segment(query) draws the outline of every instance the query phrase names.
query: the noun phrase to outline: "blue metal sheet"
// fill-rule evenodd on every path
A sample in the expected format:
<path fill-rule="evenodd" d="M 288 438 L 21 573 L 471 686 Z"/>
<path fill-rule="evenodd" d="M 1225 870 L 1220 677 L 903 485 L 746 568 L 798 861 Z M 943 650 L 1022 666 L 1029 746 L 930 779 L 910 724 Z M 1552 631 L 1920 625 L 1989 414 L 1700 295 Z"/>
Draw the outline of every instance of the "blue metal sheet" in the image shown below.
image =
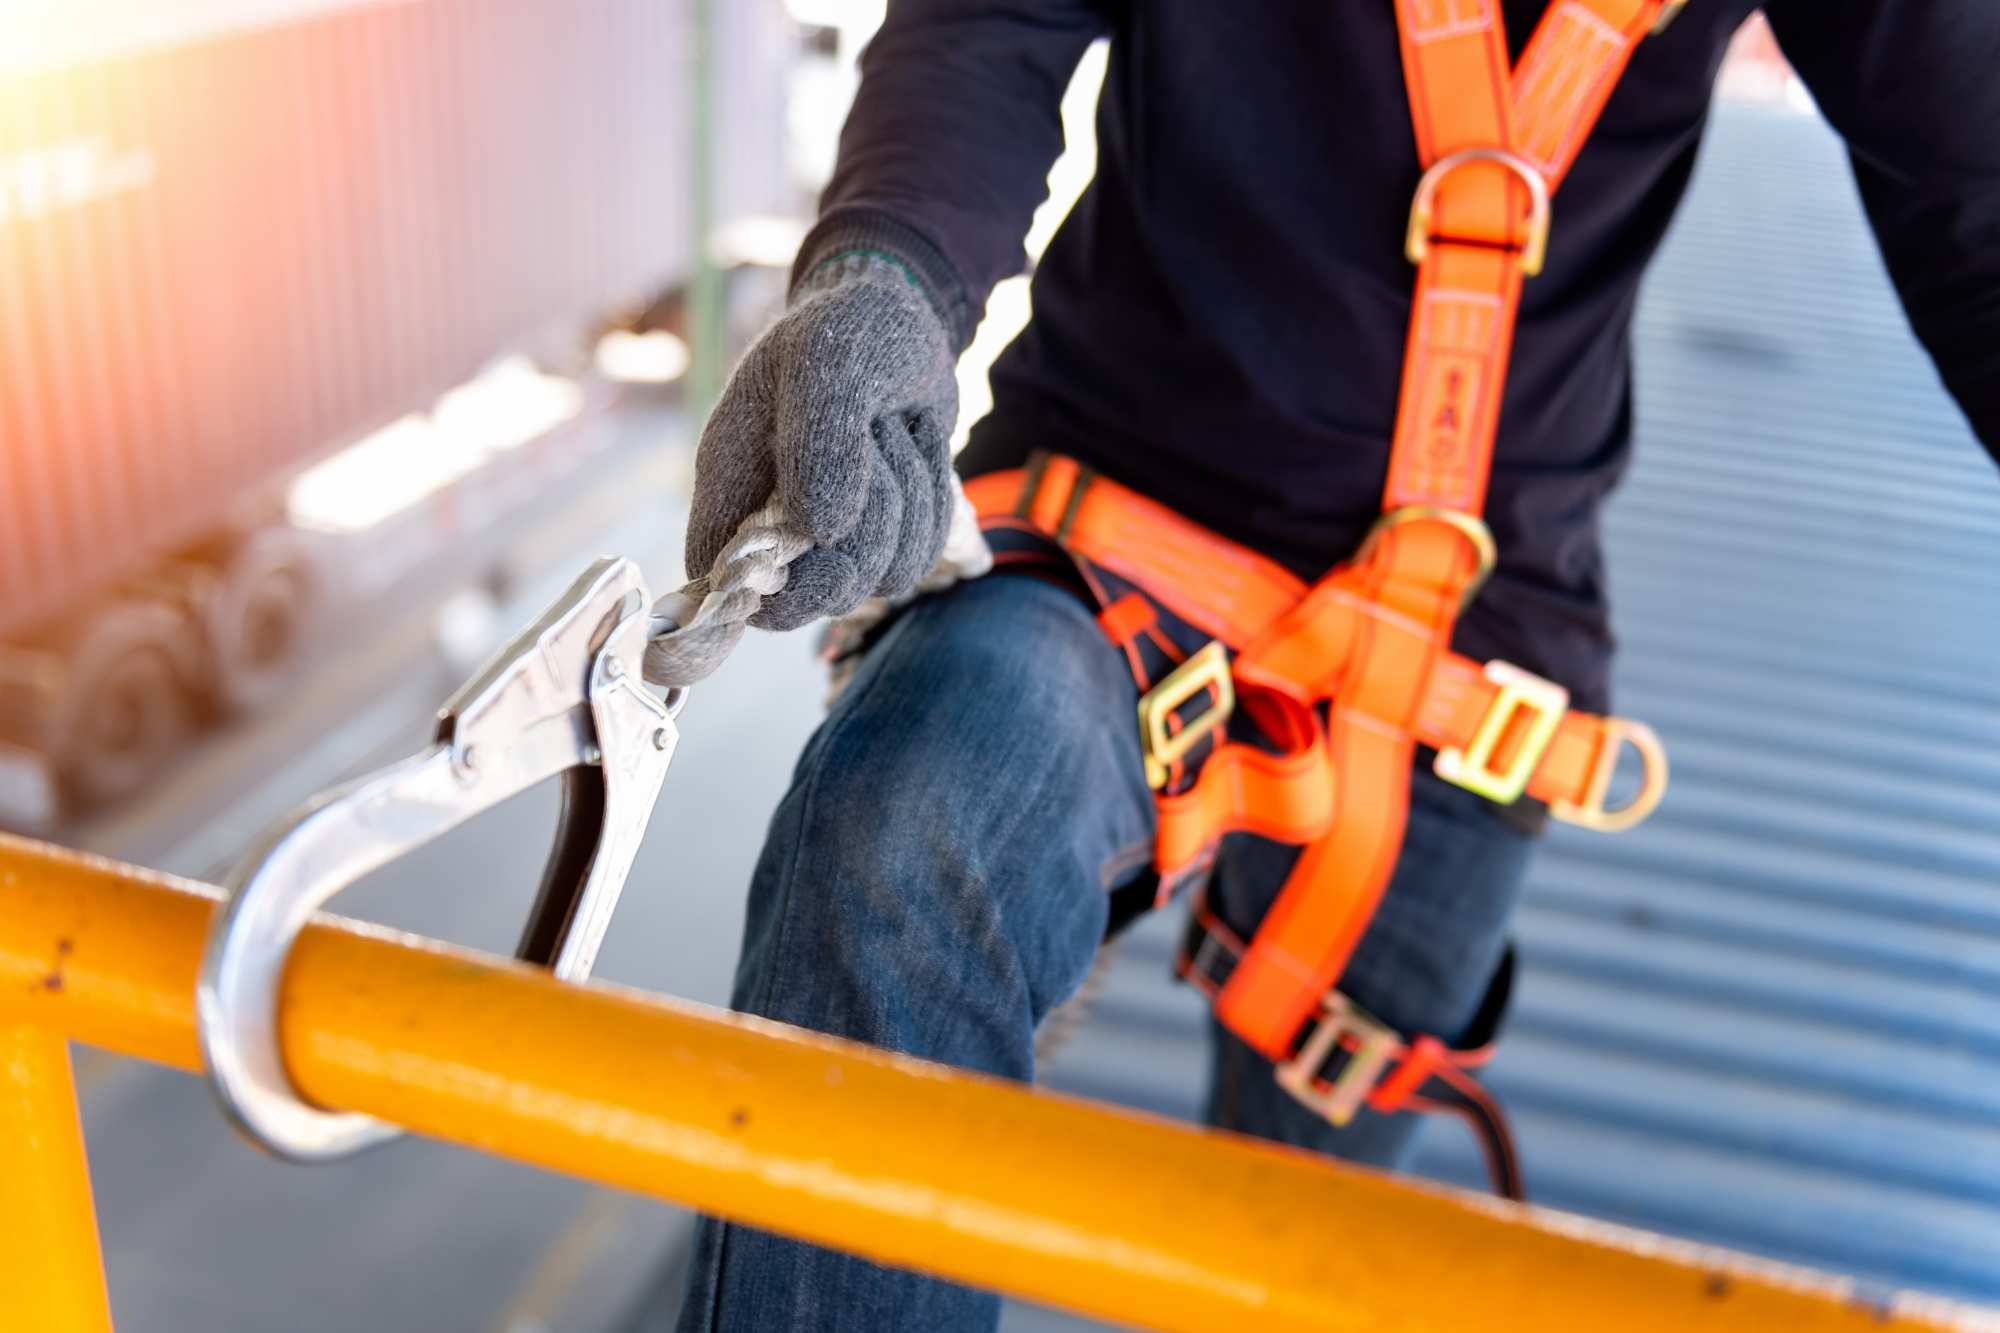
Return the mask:
<path fill-rule="evenodd" d="M 2000 1303 L 2000 726 L 2000 482 L 1908 330 L 1865 226 L 1839 141 L 1809 114 L 1720 105 L 1688 201 L 1649 279 L 1637 321 L 1638 458 L 1605 519 L 1620 641 L 1618 710 L 1653 722 L 1673 756 L 1674 783 L 1662 810 L 1643 828 L 1615 838 L 1557 827 L 1539 855 L 1517 930 L 1524 967 L 1515 1014 L 1490 1080 L 1516 1114 L 1532 1194 L 1553 1206 L 1853 1274 L 1871 1282 Z M 1199 1114 L 1205 1068 L 1202 1005 L 1164 979 L 1176 922 L 1161 918 L 1135 932 L 1089 1025 L 1048 1071 L 1051 1083 L 1184 1117 Z M 1469 1186 L 1483 1178 L 1472 1143 L 1455 1124 L 1428 1126 L 1415 1168 Z"/>

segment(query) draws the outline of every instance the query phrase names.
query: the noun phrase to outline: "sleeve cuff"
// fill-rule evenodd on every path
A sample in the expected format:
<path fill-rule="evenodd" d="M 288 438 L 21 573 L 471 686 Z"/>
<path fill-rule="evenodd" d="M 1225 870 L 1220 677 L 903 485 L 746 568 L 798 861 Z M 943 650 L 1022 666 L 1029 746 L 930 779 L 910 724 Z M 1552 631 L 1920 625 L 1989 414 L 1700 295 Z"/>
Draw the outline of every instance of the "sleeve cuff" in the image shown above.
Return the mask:
<path fill-rule="evenodd" d="M 881 253 L 901 264 L 925 293 L 946 328 L 954 354 L 961 352 L 970 342 L 977 324 L 977 311 L 953 265 L 930 240 L 914 228 L 886 214 L 863 208 L 837 208 L 820 219 L 801 244 L 791 275 L 790 289 L 796 291 L 802 282 L 821 266 L 845 253 L 860 251 Z"/>

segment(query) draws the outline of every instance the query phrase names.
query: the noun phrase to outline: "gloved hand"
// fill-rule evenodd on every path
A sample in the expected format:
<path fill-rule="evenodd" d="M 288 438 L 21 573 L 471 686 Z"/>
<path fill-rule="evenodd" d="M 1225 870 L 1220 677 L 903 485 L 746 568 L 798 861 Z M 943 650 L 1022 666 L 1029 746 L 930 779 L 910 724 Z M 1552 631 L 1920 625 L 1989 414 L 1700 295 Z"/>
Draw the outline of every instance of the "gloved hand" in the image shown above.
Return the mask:
<path fill-rule="evenodd" d="M 795 290 L 791 307 L 747 352 L 716 405 L 699 444 L 685 561 L 690 577 L 706 573 L 742 523 L 776 495 L 783 509 L 783 529 L 813 546 L 791 562 L 784 589 L 766 600 L 749 622 L 765 629 L 787 630 L 821 617 L 843 615 L 871 596 L 898 598 L 910 592 L 940 557 L 953 514 L 949 444 L 958 410 L 953 354 L 945 327 L 922 290 L 900 265 L 874 254 L 855 252 L 823 265 Z"/>

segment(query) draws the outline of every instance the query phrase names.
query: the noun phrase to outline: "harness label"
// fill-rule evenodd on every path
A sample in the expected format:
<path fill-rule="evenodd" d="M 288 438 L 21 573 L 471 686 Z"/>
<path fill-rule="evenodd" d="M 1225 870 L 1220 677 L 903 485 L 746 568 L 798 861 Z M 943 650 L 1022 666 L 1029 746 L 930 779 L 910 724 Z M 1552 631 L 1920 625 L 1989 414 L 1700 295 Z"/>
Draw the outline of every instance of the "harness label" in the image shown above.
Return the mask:
<path fill-rule="evenodd" d="M 1391 479 L 1390 492 L 1401 503 L 1425 503 L 1476 513 L 1477 454 L 1487 446 L 1479 427 L 1502 314 L 1502 299 L 1490 293 L 1447 289 L 1425 293 L 1418 311 L 1418 329 L 1411 348 L 1413 363 L 1399 424 L 1416 433 L 1415 448 L 1397 448 L 1398 473 Z"/>

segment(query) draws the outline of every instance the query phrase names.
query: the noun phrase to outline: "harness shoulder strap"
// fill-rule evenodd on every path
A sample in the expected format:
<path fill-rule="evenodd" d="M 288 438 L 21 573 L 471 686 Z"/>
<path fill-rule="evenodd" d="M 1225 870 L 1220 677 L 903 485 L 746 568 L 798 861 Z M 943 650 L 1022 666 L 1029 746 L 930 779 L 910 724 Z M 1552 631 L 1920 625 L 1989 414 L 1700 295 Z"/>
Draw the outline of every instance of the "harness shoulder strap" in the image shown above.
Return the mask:
<path fill-rule="evenodd" d="M 1419 157 L 1425 171 L 1413 204 L 1407 250 L 1419 267 L 1384 509 L 1431 505 L 1474 515 L 1481 513 L 1522 278 L 1541 268 L 1549 225 L 1549 197 L 1575 158 L 1636 45 L 1658 19 L 1660 0 L 1554 0 L 1511 76 L 1495 0 L 1398 0 L 1399 35 Z"/>

